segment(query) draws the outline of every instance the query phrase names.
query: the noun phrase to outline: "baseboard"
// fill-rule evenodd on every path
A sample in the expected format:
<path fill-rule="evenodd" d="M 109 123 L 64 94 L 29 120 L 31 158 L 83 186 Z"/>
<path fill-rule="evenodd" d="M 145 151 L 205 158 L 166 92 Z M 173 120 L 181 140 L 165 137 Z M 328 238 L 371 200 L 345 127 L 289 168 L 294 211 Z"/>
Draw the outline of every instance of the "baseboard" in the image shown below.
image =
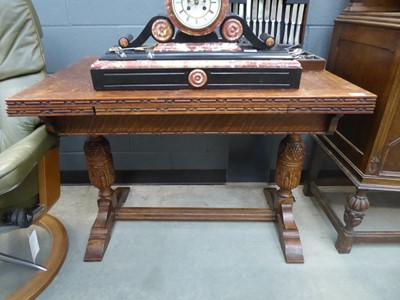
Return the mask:
<path fill-rule="evenodd" d="M 226 175 L 226 170 L 137 170 L 133 171 L 116 171 L 116 183 L 125 184 L 133 183 L 152 184 L 223 184 L 227 182 Z M 345 186 L 352 185 L 351 181 L 339 170 L 322 170 L 316 184 L 322 186 L 331 186 L 335 185 L 340 186 Z M 61 184 L 88 184 L 90 183 L 87 171 L 82 170 L 80 171 L 61 171 Z M 271 170 L 270 175 L 268 179 L 268 183 L 273 184 L 275 180 L 275 170 Z M 304 180 L 307 176 L 307 170 L 302 171 L 302 177 L 301 184 L 303 184 Z M 235 182 L 248 182 L 248 177 L 244 176 L 241 180 L 236 178 Z"/>
<path fill-rule="evenodd" d="M 116 183 L 125 184 L 131 183 L 156 184 L 221 184 L 226 183 L 226 170 L 136 170 L 134 171 L 116 171 Z M 90 183 L 87 171 L 61 171 L 61 184 L 88 184 Z"/>

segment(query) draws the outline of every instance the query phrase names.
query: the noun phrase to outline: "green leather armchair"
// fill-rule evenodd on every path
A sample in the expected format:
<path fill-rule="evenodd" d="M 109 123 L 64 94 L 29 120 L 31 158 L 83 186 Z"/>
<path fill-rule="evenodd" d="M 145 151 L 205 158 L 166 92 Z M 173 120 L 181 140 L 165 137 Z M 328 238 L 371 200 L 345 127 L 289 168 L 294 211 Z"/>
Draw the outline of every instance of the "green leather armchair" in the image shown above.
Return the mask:
<path fill-rule="evenodd" d="M 41 165 L 46 153 L 53 148 L 57 149 L 58 138 L 47 132 L 40 119 L 35 117 L 7 117 L 5 99 L 18 92 L 41 80 L 46 76 L 43 49 L 41 44 L 42 30 L 35 10 L 30 0 L 0 0 L 0 120 L 0 226 L 11 225 L 22 227 L 28 227 L 32 221 L 32 212 L 40 203 L 41 192 L 48 188 L 55 189 L 52 196 L 59 197 L 59 182 L 53 178 L 52 186 L 47 186 L 44 190 L 39 184 L 47 175 L 40 175 L 39 171 L 45 173 L 46 167 L 55 167 L 58 171 L 58 166 L 51 166 L 58 163 L 58 159 L 54 162 L 50 161 Z"/>

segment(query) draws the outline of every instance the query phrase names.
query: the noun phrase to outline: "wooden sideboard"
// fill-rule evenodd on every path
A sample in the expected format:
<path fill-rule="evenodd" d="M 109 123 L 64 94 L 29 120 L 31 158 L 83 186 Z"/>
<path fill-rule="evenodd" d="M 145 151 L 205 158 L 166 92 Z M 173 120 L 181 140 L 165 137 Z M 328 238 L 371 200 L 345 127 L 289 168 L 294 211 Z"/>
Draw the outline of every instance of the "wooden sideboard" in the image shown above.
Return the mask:
<path fill-rule="evenodd" d="M 305 187 L 306 194 L 314 194 L 320 201 L 324 209 L 339 235 L 336 244 L 338 251 L 342 253 L 349 253 L 354 242 L 400 242 L 400 232 L 393 231 L 389 232 L 375 231 L 369 232 L 354 230 L 362 221 L 369 206 L 367 192 L 373 190 L 387 190 L 400 191 L 400 33 L 400 2 L 396 0 L 366 0 L 352 2 L 336 20 L 333 35 L 327 69 L 341 77 L 369 90 L 378 95 L 377 106 L 373 116 L 344 116 L 341 120 L 336 132 L 330 136 L 314 136 L 317 143 L 337 164 L 351 180 L 357 188 L 356 193 L 347 198 L 344 215 L 344 226 L 321 195 L 315 183 L 318 172 L 319 156 L 317 151 L 310 169 L 310 177 Z"/>

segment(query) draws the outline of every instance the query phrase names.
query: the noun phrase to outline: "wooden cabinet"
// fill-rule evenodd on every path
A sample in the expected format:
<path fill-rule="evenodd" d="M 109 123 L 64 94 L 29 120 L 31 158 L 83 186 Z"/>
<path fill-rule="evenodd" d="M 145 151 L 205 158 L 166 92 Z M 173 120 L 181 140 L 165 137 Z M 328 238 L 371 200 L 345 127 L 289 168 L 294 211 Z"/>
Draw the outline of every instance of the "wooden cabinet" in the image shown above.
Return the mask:
<path fill-rule="evenodd" d="M 327 67 L 328 70 L 378 95 L 378 99 L 374 115 L 345 116 L 341 118 L 336 132 L 330 136 L 315 136 L 315 139 L 352 181 L 357 188 L 357 193 L 349 196 L 346 203 L 344 217 L 344 226 L 325 202 L 323 206 L 339 234 L 337 245 L 339 252 L 350 252 L 353 242 L 362 241 L 400 241 L 400 232 L 356 232 L 353 228 L 361 223 L 369 205 L 367 192 L 371 190 L 391 190 L 400 191 L 400 2 L 396 0 L 366 0 L 351 2 L 342 14 L 336 19 Z M 306 185 L 305 190 L 315 195 L 318 193 L 314 180 L 317 174 L 316 168 L 317 163 L 313 163 L 310 169 L 310 180 Z"/>

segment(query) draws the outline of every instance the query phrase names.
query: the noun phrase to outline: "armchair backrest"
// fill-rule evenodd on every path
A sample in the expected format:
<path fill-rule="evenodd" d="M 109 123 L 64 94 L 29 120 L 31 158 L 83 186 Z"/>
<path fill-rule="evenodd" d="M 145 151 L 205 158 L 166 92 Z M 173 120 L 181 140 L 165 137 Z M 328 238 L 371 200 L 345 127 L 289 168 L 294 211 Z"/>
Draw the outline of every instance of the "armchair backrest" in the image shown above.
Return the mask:
<path fill-rule="evenodd" d="M 230 0 L 231 4 L 231 12 L 232 12 L 244 18 L 257 36 L 265 32 L 274 37 L 277 44 L 297 45 L 303 43 L 309 0 Z"/>
<path fill-rule="evenodd" d="M 11 118 L 7 117 L 5 99 L 29 86 L 45 77 L 45 63 L 42 45 L 41 43 L 42 31 L 38 16 L 30 0 L 0 0 L 0 152 L 13 144 L 28 134 L 40 124 L 39 118 Z"/>
<path fill-rule="evenodd" d="M 43 51 L 41 43 L 42 33 L 41 24 L 30 0 L 0 0 L 0 18 L 1 22 L 0 31 L 0 81 L 19 76 L 36 73 L 42 71 L 45 66 Z"/>

